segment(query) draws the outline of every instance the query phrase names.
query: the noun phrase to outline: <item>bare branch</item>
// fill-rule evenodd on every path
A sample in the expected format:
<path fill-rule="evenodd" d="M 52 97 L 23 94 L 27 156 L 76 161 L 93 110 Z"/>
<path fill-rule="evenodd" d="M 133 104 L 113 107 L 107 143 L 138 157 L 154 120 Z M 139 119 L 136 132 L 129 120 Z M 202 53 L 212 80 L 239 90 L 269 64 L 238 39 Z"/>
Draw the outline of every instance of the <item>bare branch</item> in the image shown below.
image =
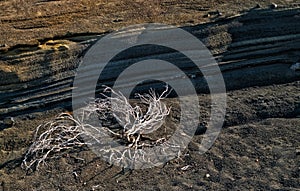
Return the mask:
<path fill-rule="evenodd" d="M 167 95 L 169 91 L 167 85 L 165 90 L 160 96 L 156 95 L 155 91 L 151 89 L 149 94 L 137 94 L 137 96 L 143 104 L 148 106 L 147 111 L 143 114 L 142 108 L 138 105 L 133 108 L 128 99 L 120 92 L 116 92 L 112 89 L 108 87 L 105 88 L 104 93 L 111 92 L 112 96 L 109 97 L 102 93 L 102 97 L 91 102 L 85 107 L 81 109 L 81 113 L 78 120 L 71 115 L 67 113 L 61 114 L 54 120 L 37 127 L 33 142 L 29 148 L 23 160 L 22 167 L 26 169 L 38 169 L 41 164 L 46 164 L 47 160 L 61 156 L 59 153 L 62 151 L 81 147 L 90 144 L 83 141 L 82 136 L 88 137 L 90 139 L 95 143 L 103 144 L 105 141 L 100 138 L 113 136 L 128 142 L 127 148 L 132 148 L 136 151 L 132 154 L 130 150 L 125 150 L 122 152 L 105 147 L 100 149 L 102 152 L 111 153 L 108 159 L 114 163 L 123 161 L 126 157 L 133 158 L 143 155 L 143 153 L 139 148 L 154 145 L 163 140 L 163 138 L 151 144 L 140 144 L 141 136 L 156 131 L 164 122 L 165 117 L 170 114 L 170 109 L 162 101 Z M 113 116 L 122 127 L 121 132 L 116 132 L 104 126 L 96 127 L 90 124 L 85 123 L 85 119 L 89 119 L 92 115 L 96 115 L 99 119 L 100 123 L 108 119 L 109 116 Z M 144 156 L 141 158 L 145 161 Z"/>

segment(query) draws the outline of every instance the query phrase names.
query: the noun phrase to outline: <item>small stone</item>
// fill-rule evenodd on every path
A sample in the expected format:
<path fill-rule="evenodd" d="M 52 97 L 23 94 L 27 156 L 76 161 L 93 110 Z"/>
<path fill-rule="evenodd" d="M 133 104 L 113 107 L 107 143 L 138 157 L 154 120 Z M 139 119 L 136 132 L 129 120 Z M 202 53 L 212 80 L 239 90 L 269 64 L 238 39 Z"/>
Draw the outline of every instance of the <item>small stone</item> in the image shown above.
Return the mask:
<path fill-rule="evenodd" d="M 197 77 L 196 74 L 192 74 L 189 76 L 191 79 L 195 79 Z"/>
<path fill-rule="evenodd" d="M 37 17 L 42 16 L 42 12 L 38 11 L 37 10 L 36 15 Z"/>
<path fill-rule="evenodd" d="M 12 117 L 7 117 L 9 118 L 5 118 L 1 123 L 0 121 L 0 130 L 1 130 L 11 127 L 15 124 L 14 118 Z"/>
<path fill-rule="evenodd" d="M 197 128 L 195 134 L 196 135 L 201 135 L 205 133 L 207 129 L 207 123 L 206 125 L 203 121 L 203 123 L 200 123 Z"/>
<path fill-rule="evenodd" d="M 290 68 L 290 69 L 295 71 L 300 70 L 300 63 L 297 63 L 293 64 Z"/>
<path fill-rule="evenodd" d="M 270 6 L 271 9 L 275 9 L 278 8 L 278 5 L 274 3 L 273 2 Z"/>
<path fill-rule="evenodd" d="M 3 122 L 7 127 L 9 127 L 13 126 L 15 122 L 13 117 L 7 117 L 9 118 L 5 118 Z"/>
<path fill-rule="evenodd" d="M 210 174 L 207 173 L 205 176 L 206 178 L 210 178 Z"/>
<path fill-rule="evenodd" d="M 210 15 L 212 14 L 208 13 L 204 15 L 203 14 L 203 18 L 208 18 L 212 16 Z"/>
<path fill-rule="evenodd" d="M 115 23 L 122 22 L 124 20 L 120 18 L 116 18 L 118 19 L 114 19 L 113 22 Z"/>
<path fill-rule="evenodd" d="M 191 165 L 188 165 L 181 168 L 182 171 L 186 171 L 190 166 Z"/>

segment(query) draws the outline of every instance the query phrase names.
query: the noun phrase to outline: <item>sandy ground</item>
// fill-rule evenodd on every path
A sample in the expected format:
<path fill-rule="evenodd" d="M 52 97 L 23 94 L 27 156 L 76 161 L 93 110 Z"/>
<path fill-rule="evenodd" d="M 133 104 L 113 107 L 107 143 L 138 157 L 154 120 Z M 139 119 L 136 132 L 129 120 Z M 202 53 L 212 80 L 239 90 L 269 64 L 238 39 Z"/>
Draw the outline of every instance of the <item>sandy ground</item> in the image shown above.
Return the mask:
<path fill-rule="evenodd" d="M 26 1 L 22 0 L 0 1 L 0 16 L 1 26 L 0 30 L 1 34 L 0 45 L 5 49 L 19 45 L 30 44 L 35 45 L 44 40 L 67 35 L 107 32 L 129 26 L 133 24 L 148 23 L 160 23 L 183 26 L 194 25 L 211 21 L 222 18 L 234 16 L 257 7 L 264 9 L 269 8 L 272 3 L 276 3 L 278 7 L 289 7 L 291 8 L 299 6 L 299 1 L 295 0 L 272 0 L 256 1 L 242 0 L 244 1 L 234 0 L 229 1 L 221 0 L 193 0 L 189 1 L 173 0 L 156 0 L 152 1 L 134 0 L 125 0 L 121 1 L 113 0 L 95 0 L 81 1 L 69 0 L 32 0 Z"/>
<path fill-rule="evenodd" d="M 22 157 L 31 141 L 36 126 L 54 118 L 61 111 L 55 110 L 44 113 L 38 113 L 16 118 L 16 124 L 11 128 L 1 131 L 0 137 L 1 145 L 1 162 L 0 179 L 2 190 L 141 190 L 266 190 L 294 190 L 299 189 L 299 151 L 300 147 L 299 138 L 300 130 L 299 95 L 300 85 L 298 81 L 290 84 L 251 88 L 228 92 L 228 106 L 224 128 L 212 148 L 203 155 L 198 154 L 198 146 L 202 139 L 202 135 L 196 135 L 182 156 L 167 163 L 166 165 L 143 170 L 124 171 L 119 167 L 109 165 L 87 148 L 61 153 L 62 157 L 48 161 L 48 165 L 43 167 L 38 171 L 28 174 L 19 167 Z M 199 95 L 200 104 L 202 109 L 200 113 L 204 116 L 207 111 L 209 100 L 208 95 Z M 174 108 L 170 116 L 172 122 L 178 118 L 177 112 Z M 167 100 L 168 104 L 176 105 L 176 100 Z"/>

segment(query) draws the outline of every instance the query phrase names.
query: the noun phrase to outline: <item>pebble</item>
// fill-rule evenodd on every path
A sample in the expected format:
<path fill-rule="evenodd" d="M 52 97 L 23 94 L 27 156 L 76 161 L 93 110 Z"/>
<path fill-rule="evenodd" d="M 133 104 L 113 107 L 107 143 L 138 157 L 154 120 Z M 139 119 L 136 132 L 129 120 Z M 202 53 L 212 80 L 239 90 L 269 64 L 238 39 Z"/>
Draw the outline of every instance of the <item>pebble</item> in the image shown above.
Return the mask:
<path fill-rule="evenodd" d="M 197 78 L 196 77 L 196 75 L 195 74 L 191 74 L 189 77 L 193 79 Z"/>
<path fill-rule="evenodd" d="M 275 9 L 278 8 L 278 5 L 274 3 L 273 2 L 270 6 L 271 9 Z"/>
<path fill-rule="evenodd" d="M 190 166 L 191 165 L 188 165 L 181 168 L 182 171 L 186 171 Z"/>
<path fill-rule="evenodd" d="M 195 133 L 195 135 L 201 135 L 205 133 L 207 129 L 207 124 L 204 122 L 199 124 Z"/>
<path fill-rule="evenodd" d="M 205 176 L 206 178 L 210 178 L 210 174 L 206 174 Z"/>
<path fill-rule="evenodd" d="M 114 23 L 121 22 L 124 20 L 122 19 L 118 18 L 113 20 Z"/>
<path fill-rule="evenodd" d="M 211 17 L 211 14 L 207 13 L 209 14 L 204 15 L 205 19 L 207 16 L 207 18 Z"/>
<path fill-rule="evenodd" d="M 3 123 L 10 127 L 14 125 L 15 122 L 13 117 L 7 117 L 9 118 L 5 118 L 3 122 L 5 122 Z"/>
<path fill-rule="evenodd" d="M 12 117 L 7 117 L 9 118 L 5 118 L 1 123 L 0 121 L 0 130 L 2 130 L 6 128 L 12 127 L 15 123 L 14 118 Z"/>
<path fill-rule="evenodd" d="M 300 63 L 297 63 L 293 64 L 290 68 L 290 69 L 295 71 L 300 70 Z"/>

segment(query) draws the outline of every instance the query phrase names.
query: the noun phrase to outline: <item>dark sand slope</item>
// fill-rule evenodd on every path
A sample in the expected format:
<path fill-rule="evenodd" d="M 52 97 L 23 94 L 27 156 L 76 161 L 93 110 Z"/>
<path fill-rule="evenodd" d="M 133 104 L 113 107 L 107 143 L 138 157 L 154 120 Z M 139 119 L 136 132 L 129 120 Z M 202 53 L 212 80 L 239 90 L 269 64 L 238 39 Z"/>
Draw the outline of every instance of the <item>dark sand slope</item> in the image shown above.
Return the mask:
<path fill-rule="evenodd" d="M 300 189 L 300 93 L 300 70 L 291 69 L 294 64 L 300 60 L 300 16 L 299 1 L 274 1 L 280 7 L 276 9 L 269 9 L 270 1 L 260 3 L 261 8 L 254 8 L 259 1 L 244 1 L 241 6 L 238 2 L 193 0 L 188 3 L 180 1 L 163 1 L 151 3 L 128 1 L 121 2 L 113 1 L 19 1 L 0 1 L 0 156 L 0 190 L 296 190 Z M 145 170 L 128 171 L 123 174 L 121 168 L 108 165 L 88 149 L 69 151 L 57 160 L 49 161 L 48 166 L 27 175 L 20 167 L 21 159 L 31 142 L 34 131 L 38 125 L 54 118 L 57 114 L 71 107 L 71 90 L 75 70 L 82 56 L 94 42 L 107 32 L 122 27 L 145 22 L 156 22 L 179 25 L 199 38 L 211 50 L 223 73 L 228 93 L 228 102 L 226 118 L 221 134 L 211 149 L 203 155 L 197 154 L 197 146 L 202 141 L 201 128 L 182 157 L 171 161 L 164 166 Z M 191 68 L 188 73 L 192 76 L 198 90 L 203 126 L 205 126 L 209 114 L 210 100 L 202 74 L 196 73 Z M 179 110 L 176 99 L 170 98 L 166 102 L 174 107 L 165 126 L 177 125 Z M 171 52 L 164 53 L 157 51 L 156 57 L 177 56 Z M 128 54 L 119 64 L 124 64 L 132 55 Z"/>
<path fill-rule="evenodd" d="M 216 58 L 223 74 L 227 90 L 233 90 L 248 87 L 291 82 L 300 79 L 300 72 L 290 69 L 292 65 L 296 63 L 300 56 L 300 9 L 268 10 L 253 10 L 241 16 L 223 20 L 212 23 L 183 28 L 198 37 L 211 51 Z M 66 39 L 59 39 L 46 41 L 42 44 L 36 47 L 16 47 L 4 52 L 0 56 L 1 60 L 0 64 L 1 92 L 0 112 L 2 117 L 11 116 L 58 106 L 66 107 L 70 106 L 71 88 L 75 70 L 79 63 L 79 59 L 90 44 L 100 37 L 96 36 L 83 36 L 63 37 Z M 151 56 L 162 59 L 169 58 L 180 59 L 177 54 L 172 52 L 168 53 L 163 50 L 157 50 L 156 55 L 148 55 L 146 49 L 143 57 L 135 58 L 135 53 L 129 54 L 116 64 L 121 66 L 128 64 L 128 59 L 141 60 L 145 57 Z M 206 83 L 201 73 L 197 73 L 193 68 L 186 67 L 189 75 L 194 76 L 193 80 L 199 93 L 207 92 Z M 108 75 L 105 75 L 106 81 L 100 83 L 110 84 L 112 79 L 117 76 L 119 67 L 114 66 L 108 71 Z M 187 63 L 181 61 L 180 65 L 184 68 Z M 163 74 L 168 76 L 168 72 Z"/>

